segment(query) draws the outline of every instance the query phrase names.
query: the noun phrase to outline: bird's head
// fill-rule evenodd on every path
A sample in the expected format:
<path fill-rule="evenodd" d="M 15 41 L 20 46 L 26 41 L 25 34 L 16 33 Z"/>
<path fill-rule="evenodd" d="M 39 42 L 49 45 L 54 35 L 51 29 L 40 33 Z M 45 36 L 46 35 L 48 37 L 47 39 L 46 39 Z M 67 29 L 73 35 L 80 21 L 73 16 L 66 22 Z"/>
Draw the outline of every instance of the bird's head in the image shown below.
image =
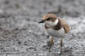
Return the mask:
<path fill-rule="evenodd" d="M 38 23 L 44 23 L 48 25 L 53 26 L 57 25 L 59 21 L 55 14 L 48 14 L 44 16 L 43 16 L 42 20 Z"/>

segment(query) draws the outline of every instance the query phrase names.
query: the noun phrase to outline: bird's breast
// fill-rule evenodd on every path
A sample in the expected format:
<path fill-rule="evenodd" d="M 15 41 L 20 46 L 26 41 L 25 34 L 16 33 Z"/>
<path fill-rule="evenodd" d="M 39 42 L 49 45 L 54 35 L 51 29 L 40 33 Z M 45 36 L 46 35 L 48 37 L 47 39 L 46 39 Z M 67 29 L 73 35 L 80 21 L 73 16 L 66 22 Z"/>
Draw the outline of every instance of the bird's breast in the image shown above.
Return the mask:
<path fill-rule="evenodd" d="M 64 29 L 62 28 L 59 30 L 55 30 L 51 28 L 47 29 L 46 29 L 48 34 L 52 36 L 59 37 L 61 37 L 65 35 Z"/>

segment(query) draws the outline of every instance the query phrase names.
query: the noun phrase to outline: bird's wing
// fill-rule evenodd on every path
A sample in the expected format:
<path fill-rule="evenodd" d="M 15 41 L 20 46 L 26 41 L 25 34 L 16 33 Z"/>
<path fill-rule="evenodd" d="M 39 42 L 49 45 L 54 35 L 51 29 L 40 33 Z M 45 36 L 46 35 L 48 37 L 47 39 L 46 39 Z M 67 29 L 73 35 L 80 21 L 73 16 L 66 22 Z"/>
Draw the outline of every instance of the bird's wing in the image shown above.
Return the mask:
<path fill-rule="evenodd" d="M 68 25 L 64 19 L 59 18 L 61 22 L 62 27 L 63 26 L 65 33 L 68 33 L 70 30 L 70 26 Z"/>

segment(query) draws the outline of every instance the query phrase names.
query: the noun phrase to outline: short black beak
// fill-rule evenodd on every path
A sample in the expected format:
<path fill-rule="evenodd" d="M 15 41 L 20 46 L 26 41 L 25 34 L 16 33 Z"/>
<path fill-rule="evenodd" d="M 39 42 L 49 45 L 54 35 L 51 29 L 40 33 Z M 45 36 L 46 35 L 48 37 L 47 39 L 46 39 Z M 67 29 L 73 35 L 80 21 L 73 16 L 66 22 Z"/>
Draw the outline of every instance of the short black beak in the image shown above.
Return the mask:
<path fill-rule="evenodd" d="M 38 23 L 44 23 L 46 21 L 43 20 Z"/>

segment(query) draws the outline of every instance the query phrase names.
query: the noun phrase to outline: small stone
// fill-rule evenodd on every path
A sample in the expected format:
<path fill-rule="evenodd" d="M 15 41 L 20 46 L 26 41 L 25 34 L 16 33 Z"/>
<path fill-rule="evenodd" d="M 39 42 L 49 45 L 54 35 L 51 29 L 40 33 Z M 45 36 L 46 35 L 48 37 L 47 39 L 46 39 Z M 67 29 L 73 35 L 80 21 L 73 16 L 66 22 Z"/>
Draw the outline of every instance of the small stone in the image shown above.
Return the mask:
<path fill-rule="evenodd" d="M 19 40 L 18 42 L 19 46 L 21 43 Z"/>

